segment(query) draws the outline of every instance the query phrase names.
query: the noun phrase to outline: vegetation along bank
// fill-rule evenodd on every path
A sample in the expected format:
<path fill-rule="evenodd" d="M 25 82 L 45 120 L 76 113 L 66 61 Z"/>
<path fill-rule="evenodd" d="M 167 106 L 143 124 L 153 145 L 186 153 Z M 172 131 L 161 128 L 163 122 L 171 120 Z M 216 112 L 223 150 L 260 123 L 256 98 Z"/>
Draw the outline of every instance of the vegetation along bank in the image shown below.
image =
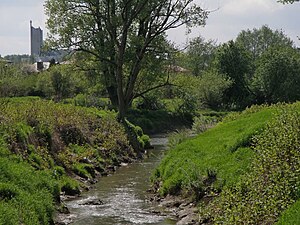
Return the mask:
<path fill-rule="evenodd" d="M 137 158 L 138 153 L 130 145 L 123 125 L 117 122 L 116 113 L 108 111 L 101 111 L 94 108 L 87 108 L 64 104 L 59 104 L 34 97 L 0 99 L 0 217 L 0 224 L 53 224 L 53 214 L 56 209 L 60 210 L 60 194 L 69 195 L 76 195 L 93 183 L 98 176 L 105 175 L 113 170 L 123 162 L 130 162 Z M 136 132 L 140 145 L 144 146 L 149 140 L 140 129 L 130 124 L 129 128 Z"/>
<path fill-rule="evenodd" d="M 215 127 L 191 139 L 187 140 L 170 150 L 154 173 L 153 180 L 157 193 L 164 198 L 171 195 L 180 195 L 195 203 L 198 209 L 197 224 L 204 224 L 296 224 L 300 223 L 299 217 L 300 157 L 299 149 L 300 145 L 300 119 L 299 115 L 300 109 L 300 103 L 292 104 L 279 104 L 271 106 L 253 106 L 240 113 L 231 113 Z"/>

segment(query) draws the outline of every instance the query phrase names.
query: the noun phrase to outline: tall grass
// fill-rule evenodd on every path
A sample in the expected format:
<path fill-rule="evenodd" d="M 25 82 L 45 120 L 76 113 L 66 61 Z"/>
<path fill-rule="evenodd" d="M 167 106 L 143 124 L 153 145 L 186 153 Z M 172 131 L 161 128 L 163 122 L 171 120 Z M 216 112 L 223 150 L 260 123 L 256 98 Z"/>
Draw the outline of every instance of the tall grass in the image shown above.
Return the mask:
<path fill-rule="evenodd" d="M 254 138 L 254 145 L 253 150 L 255 154 L 251 167 L 251 171 L 243 176 L 239 182 L 225 189 L 217 199 L 210 205 L 210 213 L 216 223 L 229 224 L 242 224 L 246 221 L 249 224 L 274 224 L 277 220 L 280 214 L 297 200 L 300 196 L 299 188 L 300 186 L 299 174 L 300 168 L 300 126 L 299 103 L 298 108 L 294 107 L 286 107 L 267 125 L 265 130 Z M 285 221 L 287 217 L 293 209 L 286 213 L 282 220 Z"/>
<path fill-rule="evenodd" d="M 231 115 L 226 119 L 215 127 L 187 141 L 180 144 L 169 152 L 155 172 L 156 179 L 163 181 L 160 191 L 162 195 L 188 191 L 189 184 L 201 180 L 203 188 L 208 180 L 215 179 L 214 184 L 215 189 L 219 189 L 228 184 L 235 183 L 241 175 L 245 173 L 248 169 L 253 156 L 253 152 L 250 148 L 252 136 L 260 132 L 275 111 L 275 107 L 267 107 L 262 110 L 250 109 L 245 112 L 240 114 Z M 189 171 L 199 171 L 197 176 L 191 175 Z"/>
<path fill-rule="evenodd" d="M 155 182 L 161 184 L 159 190 L 162 195 L 171 194 L 181 194 L 194 197 L 200 204 L 200 222 L 207 222 L 215 224 L 274 224 L 277 220 L 279 224 L 299 224 L 300 174 L 300 155 L 299 150 L 300 140 L 299 136 L 300 132 L 300 102 L 291 105 L 283 104 L 268 106 L 252 107 L 243 112 L 229 114 L 220 124 L 190 140 L 185 141 L 170 151 L 155 172 Z"/>
<path fill-rule="evenodd" d="M 49 224 L 52 220 L 52 214 L 54 210 L 54 203 L 59 196 L 60 191 L 58 183 L 49 173 L 35 170 L 27 164 L 20 160 L 9 157 L 9 158 L 0 158 L 0 224 L 37 224 Z"/>
<path fill-rule="evenodd" d="M 137 155 L 129 144 L 124 127 L 116 119 L 116 113 L 107 111 L 100 111 L 94 108 L 77 107 L 73 105 L 57 104 L 51 101 L 45 101 L 38 98 L 26 97 L 28 98 L 0 98 L 0 224 L 51 224 L 54 204 L 59 202 L 59 195 L 61 191 L 71 195 L 80 194 L 80 187 L 77 181 L 71 178 L 75 174 L 87 180 L 91 180 L 98 174 L 105 171 L 113 165 L 118 165 L 123 161 L 129 161 Z"/>

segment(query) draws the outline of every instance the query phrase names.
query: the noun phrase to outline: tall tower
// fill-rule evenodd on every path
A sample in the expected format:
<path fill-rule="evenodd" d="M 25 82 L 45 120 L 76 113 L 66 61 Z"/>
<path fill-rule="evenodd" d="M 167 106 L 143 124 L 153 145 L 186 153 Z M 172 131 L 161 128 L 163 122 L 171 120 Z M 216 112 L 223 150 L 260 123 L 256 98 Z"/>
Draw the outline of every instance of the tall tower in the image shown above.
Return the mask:
<path fill-rule="evenodd" d="M 42 44 L 43 46 L 43 32 L 41 28 L 34 28 L 32 25 L 32 21 L 30 21 L 30 27 L 31 51 L 31 56 L 40 56 L 41 52 Z"/>

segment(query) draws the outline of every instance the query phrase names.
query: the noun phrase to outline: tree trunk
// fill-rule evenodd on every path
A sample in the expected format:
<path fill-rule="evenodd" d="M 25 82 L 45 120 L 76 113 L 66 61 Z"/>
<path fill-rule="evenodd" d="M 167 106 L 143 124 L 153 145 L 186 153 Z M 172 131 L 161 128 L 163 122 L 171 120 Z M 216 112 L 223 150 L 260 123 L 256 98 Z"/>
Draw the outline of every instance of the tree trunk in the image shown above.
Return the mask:
<path fill-rule="evenodd" d="M 119 102 L 118 98 L 117 87 L 113 85 L 109 86 L 107 86 L 106 89 L 109 96 L 109 98 L 113 107 L 118 108 Z"/>
<path fill-rule="evenodd" d="M 123 63 L 122 58 L 121 56 L 118 65 L 117 63 L 116 70 L 116 78 L 117 88 L 118 106 L 118 117 L 119 121 L 123 122 L 125 118 L 125 116 L 127 109 L 125 102 L 125 98 L 123 90 Z"/>

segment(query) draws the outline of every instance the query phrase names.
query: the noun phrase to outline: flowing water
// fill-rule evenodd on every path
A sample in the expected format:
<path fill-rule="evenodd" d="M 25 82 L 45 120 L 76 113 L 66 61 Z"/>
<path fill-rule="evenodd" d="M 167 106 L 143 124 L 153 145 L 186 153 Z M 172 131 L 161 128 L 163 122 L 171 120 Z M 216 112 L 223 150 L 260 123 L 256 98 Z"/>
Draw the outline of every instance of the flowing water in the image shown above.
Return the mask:
<path fill-rule="evenodd" d="M 116 172 L 112 175 L 107 177 L 102 177 L 98 183 L 92 188 L 92 190 L 82 194 L 80 198 L 65 202 L 71 213 L 70 216 L 74 222 L 71 224 L 78 225 L 129 225 L 133 224 L 154 225 L 172 225 L 176 224 L 175 220 L 158 212 L 158 206 L 148 201 L 146 197 L 147 193 L 146 190 L 150 188 L 150 183 L 149 179 L 154 169 L 161 160 L 166 149 L 167 142 L 167 138 L 163 136 L 155 136 L 151 141 L 154 149 L 149 151 L 149 157 L 142 161 L 118 168 Z M 101 204 L 97 205 L 85 205 L 84 203 L 95 200 L 101 200 Z"/>

